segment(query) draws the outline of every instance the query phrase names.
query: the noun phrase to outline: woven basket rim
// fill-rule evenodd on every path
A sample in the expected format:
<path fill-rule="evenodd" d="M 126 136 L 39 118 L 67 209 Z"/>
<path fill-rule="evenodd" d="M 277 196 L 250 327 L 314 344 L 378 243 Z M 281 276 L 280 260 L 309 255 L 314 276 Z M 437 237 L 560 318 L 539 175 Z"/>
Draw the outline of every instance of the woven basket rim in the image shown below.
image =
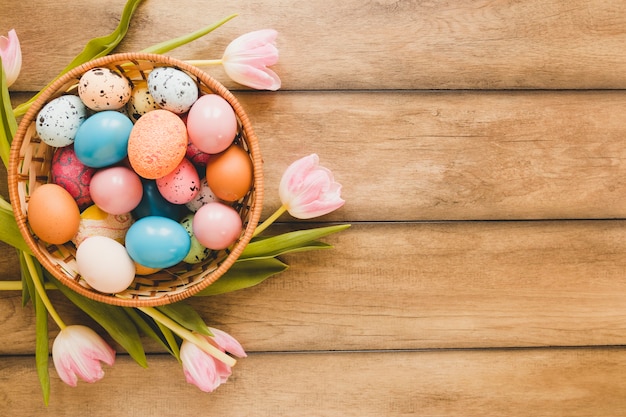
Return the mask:
<path fill-rule="evenodd" d="M 12 143 L 8 171 L 8 181 L 9 195 L 18 227 L 33 254 L 44 267 L 64 285 L 78 293 L 94 300 L 109 304 L 128 307 L 145 307 L 165 305 L 183 300 L 203 290 L 217 280 L 233 265 L 251 239 L 261 215 L 264 192 L 262 162 L 258 140 L 247 115 L 240 103 L 230 91 L 211 76 L 197 67 L 178 59 L 164 55 L 138 52 L 128 52 L 109 55 L 89 61 L 72 69 L 51 83 L 34 101 L 21 120 Z M 176 67 L 193 75 L 215 93 L 221 95 L 232 106 L 246 135 L 246 142 L 253 165 L 253 183 L 254 197 L 245 231 L 223 262 L 214 270 L 204 275 L 203 280 L 179 292 L 151 298 L 123 298 L 113 295 L 104 294 L 83 286 L 58 270 L 57 266 L 46 256 L 31 234 L 27 224 L 27 218 L 23 213 L 18 188 L 18 166 L 23 139 L 42 106 L 59 93 L 59 89 L 74 79 L 78 79 L 84 72 L 97 67 L 134 62 L 145 61 L 153 64 Z"/>

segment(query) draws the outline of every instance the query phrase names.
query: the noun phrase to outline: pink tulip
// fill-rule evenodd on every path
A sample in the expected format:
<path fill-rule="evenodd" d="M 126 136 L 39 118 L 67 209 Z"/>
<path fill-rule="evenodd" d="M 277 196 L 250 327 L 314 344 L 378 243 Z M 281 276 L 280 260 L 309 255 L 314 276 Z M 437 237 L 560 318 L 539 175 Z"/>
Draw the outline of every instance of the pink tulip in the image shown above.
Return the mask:
<path fill-rule="evenodd" d="M 4 36 L 0 36 L 0 57 L 2 60 L 2 66 L 4 70 L 7 82 L 7 86 L 11 86 L 17 79 L 21 69 L 22 61 L 22 57 L 20 45 L 16 32 L 13 29 L 8 32 L 8 38 Z"/>
<path fill-rule="evenodd" d="M 296 161 L 289 166 L 282 176 L 279 186 L 279 195 L 283 205 L 293 217 L 301 219 L 308 219 L 329 213 L 341 207 L 346 202 L 340 197 L 341 185 L 335 181 L 332 172 L 328 169 L 319 165 L 319 158 L 315 153 Z"/>
<path fill-rule="evenodd" d="M 227 381 L 232 372 L 230 366 L 216 359 L 201 349 L 195 344 L 185 340 L 182 344 L 180 350 L 180 355 L 183 366 L 183 369 L 187 382 L 195 385 L 201 390 L 205 392 L 211 392 Z M 247 356 L 244 350 L 237 340 L 225 332 L 214 328 L 209 328 L 214 337 L 204 336 L 208 341 L 224 352 L 228 352 L 240 358 Z"/>
<path fill-rule="evenodd" d="M 115 360 L 115 352 L 98 334 L 88 327 L 80 325 L 71 325 L 62 329 L 54 341 L 52 351 L 54 365 L 61 379 L 67 384 L 76 387 L 78 377 L 87 382 L 92 383 L 101 379 L 104 375 L 100 361 L 112 366 Z"/>
<path fill-rule="evenodd" d="M 222 58 L 222 63 L 226 73 L 231 79 L 238 83 L 257 89 L 262 89 L 275 91 L 279 89 L 281 85 L 281 81 L 277 74 L 267 67 L 277 63 L 279 55 L 275 42 L 278 32 L 270 28 L 258 31 L 250 32 L 239 37 L 232 41 L 227 47 Z"/>

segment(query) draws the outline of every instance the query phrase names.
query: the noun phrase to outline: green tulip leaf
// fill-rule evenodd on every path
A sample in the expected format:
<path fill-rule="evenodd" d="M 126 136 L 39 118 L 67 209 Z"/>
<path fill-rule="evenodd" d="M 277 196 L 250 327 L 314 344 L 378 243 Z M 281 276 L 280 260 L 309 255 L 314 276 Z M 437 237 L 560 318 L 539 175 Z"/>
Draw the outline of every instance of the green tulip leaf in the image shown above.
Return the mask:
<path fill-rule="evenodd" d="M 237 16 L 237 14 L 233 14 L 221 20 L 191 33 L 169 40 L 156 44 L 142 50 L 141 52 L 148 53 L 162 54 L 164 53 L 191 42 L 211 32 Z"/>
<path fill-rule="evenodd" d="M 16 107 L 15 112 L 16 117 L 24 114 L 40 94 L 57 79 L 75 67 L 97 58 L 108 55 L 125 37 L 129 27 L 132 16 L 139 4 L 143 0 L 128 0 L 124 8 L 118 25 L 116 29 L 108 35 L 92 39 L 86 44 L 84 48 L 48 85 L 27 102 Z"/>
<path fill-rule="evenodd" d="M 13 212 L 3 207 L 0 207 L 0 240 L 24 252 L 30 253 L 30 249 L 21 234 L 17 225 Z M 0 195 L 0 200 L 4 201 L 1 196 Z"/>
<path fill-rule="evenodd" d="M 190 330 L 206 335 L 211 336 L 212 334 L 202 317 L 196 312 L 196 310 L 184 302 L 178 302 L 167 305 L 155 307 L 158 310 L 182 326 Z"/>
<path fill-rule="evenodd" d="M 132 308 L 125 308 L 124 310 L 132 321 L 133 321 L 140 332 L 156 341 L 160 344 L 171 354 L 179 360 L 179 351 L 178 344 L 172 332 L 167 328 L 163 327 L 157 323 L 155 323 L 153 319 L 146 315 L 142 314 L 137 310 Z"/>
<path fill-rule="evenodd" d="M 215 282 L 195 295 L 200 296 L 206 296 L 222 294 L 251 287 L 256 285 L 268 278 L 284 271 L 288 268 L 288 265 L 275 258 L 264 258 L 262 259 L 255 259 L 243 262 L 237 262 L 223 275 Z"/>
<path fill-rule="evenodd" d="M 239 259 L 264 258 L 278 256 L 285 253 L 290 252 L 314 249 L 318 249 L 330 247 L 320 242 L 315 242 L 316 240 L 334 233 L 340 232 L 350 227 L 349 223 L 331 226 L 290 232 L 253 241 L 246 246 Z"/>
<path fill-rule="evenodd" d="M 68 299 L 103 327 L 114 340 L 121 345 L 138 364 L 143 367 L 147 367 L 147 361 L 143 347 L 137 328 L 133 322 L 128 320 L 128 316 L 123 308 L 95 301 L 87 298 L 71 290 L 62 284 L 48 273 L 49 278 Z"/>
<path fill-rule="evenodd" d="M 0 58 L 0 98 L 1 102 L 0 111 L 0 123 L 2 128 L 0 130 L 0 156 L 5 167 L 8 167 L 11 143 L 17 129 L 17 122 L 12 109 L 6 78 Z"/>

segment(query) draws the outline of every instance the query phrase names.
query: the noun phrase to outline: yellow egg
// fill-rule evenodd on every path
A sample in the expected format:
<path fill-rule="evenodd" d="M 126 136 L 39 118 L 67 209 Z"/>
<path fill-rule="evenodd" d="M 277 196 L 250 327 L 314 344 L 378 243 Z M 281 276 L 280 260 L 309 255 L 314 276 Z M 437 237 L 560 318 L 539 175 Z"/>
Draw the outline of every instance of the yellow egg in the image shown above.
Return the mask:
<path fill-rule="evenodd" d="M 30 197 L 28 204 L 27 216 L 29 224 L 34 234 L 44 241 L 51 244 L 62 244 L 71 240 L 78 230 L 80 219 L 80 212 L 77 204 L 69 192 L 59 185 L 53 184 L 45 184 L 36 188 Z"/>

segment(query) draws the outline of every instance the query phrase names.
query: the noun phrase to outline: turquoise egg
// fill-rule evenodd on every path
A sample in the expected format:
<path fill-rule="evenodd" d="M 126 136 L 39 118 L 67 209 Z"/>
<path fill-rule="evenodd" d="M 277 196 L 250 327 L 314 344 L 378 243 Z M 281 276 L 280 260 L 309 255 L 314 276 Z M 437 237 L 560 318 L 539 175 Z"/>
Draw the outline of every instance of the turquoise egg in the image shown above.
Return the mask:
<path fill-rule="evenodd" d="M 143 191 L 142 199 L 137 207 L 133 211 L 132 213 L 135 219 L 151 216 L 160 216 L 169 218 L 177 221 L 186 214 L 187 211 L 185 206 L 172 203 L 166 200 L 160 193 L 155 180 L 142 179 Z"/>
<path fill-rule="evenodd" d="M 191 240 L 185 228 L 179 223 L 169 218 L 158 216 L 149 216 L 138 220 L 131 226 L 127 232 L 125 242 L 127 252 L 134 261 L 144 266 L 152 268 L 166 268 L 175 265 L 183 260 L 189 252 L 191 244 Z"/>
<path fill-rule="evenodd" d="M 86 119 L 77 130 L 74 143 L 74 150 L 78 159 L 85 165 L 90 167 L 97 168 L 108 166 L 121 161 L 127 156 L 128 141 L 133 125 L 132 121 L 125 115 L 116 111 L 103 111 L 94 114 Z"/>

